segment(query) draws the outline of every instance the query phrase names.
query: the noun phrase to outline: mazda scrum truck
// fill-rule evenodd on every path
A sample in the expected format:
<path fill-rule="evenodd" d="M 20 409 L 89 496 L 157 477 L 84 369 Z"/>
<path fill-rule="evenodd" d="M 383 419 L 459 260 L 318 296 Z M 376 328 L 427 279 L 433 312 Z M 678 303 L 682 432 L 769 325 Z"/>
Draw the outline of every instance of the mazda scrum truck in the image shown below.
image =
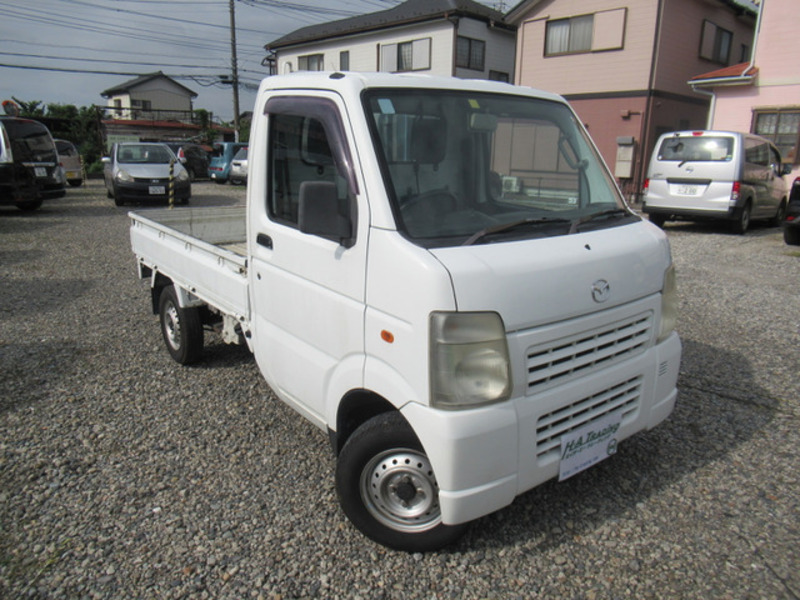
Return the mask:
<path fill-rule="evenodd" d="M 470 521 L 509 505 L 516 496 L 552 478 L 564 479 L 610 455 L 626 438 L 659 425 L 674 409 L 681 348 L 675 326 L 677 297 L 669 244 L 663 231 L 631 212 L 577 116 L 560 96 L 506 84 L 409 75 L 341 73 L 301 73 L 265 78 L 257 95 L 249 145 L 249 175 L 246 206 L 166 209 L 130 213 L 132 246 L 140 276 L 148 281 L 168 352 L 181 364 L 199 359 L 205 330 L 215 328 L 226 342 L 246 343 L 274 394 L 328 434 L 337 459 L 335 486 L 345 515 L 366 535 L 384 545 L 409 551 L 431 550 L 455 541 Z"/>

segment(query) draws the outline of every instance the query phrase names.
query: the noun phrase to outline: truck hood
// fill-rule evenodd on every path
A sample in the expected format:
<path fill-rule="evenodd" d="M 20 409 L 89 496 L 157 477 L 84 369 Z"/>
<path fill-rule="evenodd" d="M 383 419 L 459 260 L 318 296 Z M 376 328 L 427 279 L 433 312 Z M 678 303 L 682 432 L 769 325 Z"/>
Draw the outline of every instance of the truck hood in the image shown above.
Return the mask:
<path fill-rule="evenodd" d="M 665 270 L 672 260 L 665 234 L 645 221 L 633 224 L 572 235 L 499 243 L 436 249 L 431 251 L 450 273 L 458 311 L 497 311 L 502 317 L 508 332 L 572 318 L 620 305 L 660 292 L 663 286 Z"/>

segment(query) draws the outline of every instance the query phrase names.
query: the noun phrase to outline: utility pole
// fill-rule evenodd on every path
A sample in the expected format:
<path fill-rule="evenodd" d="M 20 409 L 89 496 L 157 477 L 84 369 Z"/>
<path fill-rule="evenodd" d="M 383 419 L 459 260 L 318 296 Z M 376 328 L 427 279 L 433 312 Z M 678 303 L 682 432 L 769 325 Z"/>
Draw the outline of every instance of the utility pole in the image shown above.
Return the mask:
<path fill-rule="evenodd" d="M 233 97 L 234 119 L 235 141 L 239 142 L 239 101 L 238 78 L 237 56 L 234 0 L 229 0 L 230 23 L 231 41 L 231 57 L 232 79 Z"/>

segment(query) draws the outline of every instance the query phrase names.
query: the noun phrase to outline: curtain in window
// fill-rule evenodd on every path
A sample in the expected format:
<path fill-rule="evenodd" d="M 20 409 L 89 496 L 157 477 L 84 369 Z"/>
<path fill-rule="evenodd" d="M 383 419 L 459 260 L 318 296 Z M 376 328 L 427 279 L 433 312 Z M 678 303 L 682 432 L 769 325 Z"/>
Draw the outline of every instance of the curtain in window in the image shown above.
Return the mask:
<path fill-rule="evenodd" d="M 592 47 L 593 26 L 594 22 L 593 15 L 585 15 L 587 16 L 577 17 L 570 19 L 569 48 L 569 52 L 589 51 Z"/>
<path fill-rule="evenodd" d="M 413 47 L 411 42 L 405 42 L 407 43 L 398 44 L 398 71 L 409 71 L 413 69 Z"/>
<path fill-rule="evenodd" d="M 569 52 L 569 45 L 570 23 L 568 19 L 563 20 L 553 21 L 547 23 L 546 40 L 546 55 Z"/>

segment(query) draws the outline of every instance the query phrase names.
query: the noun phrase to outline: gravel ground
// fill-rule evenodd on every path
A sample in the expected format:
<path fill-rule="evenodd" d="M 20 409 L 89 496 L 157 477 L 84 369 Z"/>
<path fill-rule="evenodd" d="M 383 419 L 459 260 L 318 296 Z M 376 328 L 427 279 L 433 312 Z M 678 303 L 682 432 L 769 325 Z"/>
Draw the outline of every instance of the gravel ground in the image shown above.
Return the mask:
<path fill-rule="evenodd" d="M 512 506 L 475 522 L 457 546 L 425 555 L 389 551 L 365 539 L 343 518 L 333 488 L 334 461 L 325 436 L 273 397 L 248 353 L 207 336 L 205 359 L 196 367 L 182 367 L 168 358 L 144 283 L 138 282 L 128 240 L 126 210 L 113 207 L 97 181 L 31 213 L 0 207 L 0 598 L 365 598 L 571 598 L 797 598 L 800 593 L 800 533 L 798 400 L 800 287 L 800 249 L 784 245 L 778 229 L 758 227 L 744 237 L 728 234 L 722 225 L 667 225 L 678 270 L 684 352 L 678 408 L 663 426 L 623 443 L 616 456 L 565 483 L 548 483 L 518 498 Z M 193 205 L 243 202 L 244 189 L 199 182 L 194 187 Z"/>

